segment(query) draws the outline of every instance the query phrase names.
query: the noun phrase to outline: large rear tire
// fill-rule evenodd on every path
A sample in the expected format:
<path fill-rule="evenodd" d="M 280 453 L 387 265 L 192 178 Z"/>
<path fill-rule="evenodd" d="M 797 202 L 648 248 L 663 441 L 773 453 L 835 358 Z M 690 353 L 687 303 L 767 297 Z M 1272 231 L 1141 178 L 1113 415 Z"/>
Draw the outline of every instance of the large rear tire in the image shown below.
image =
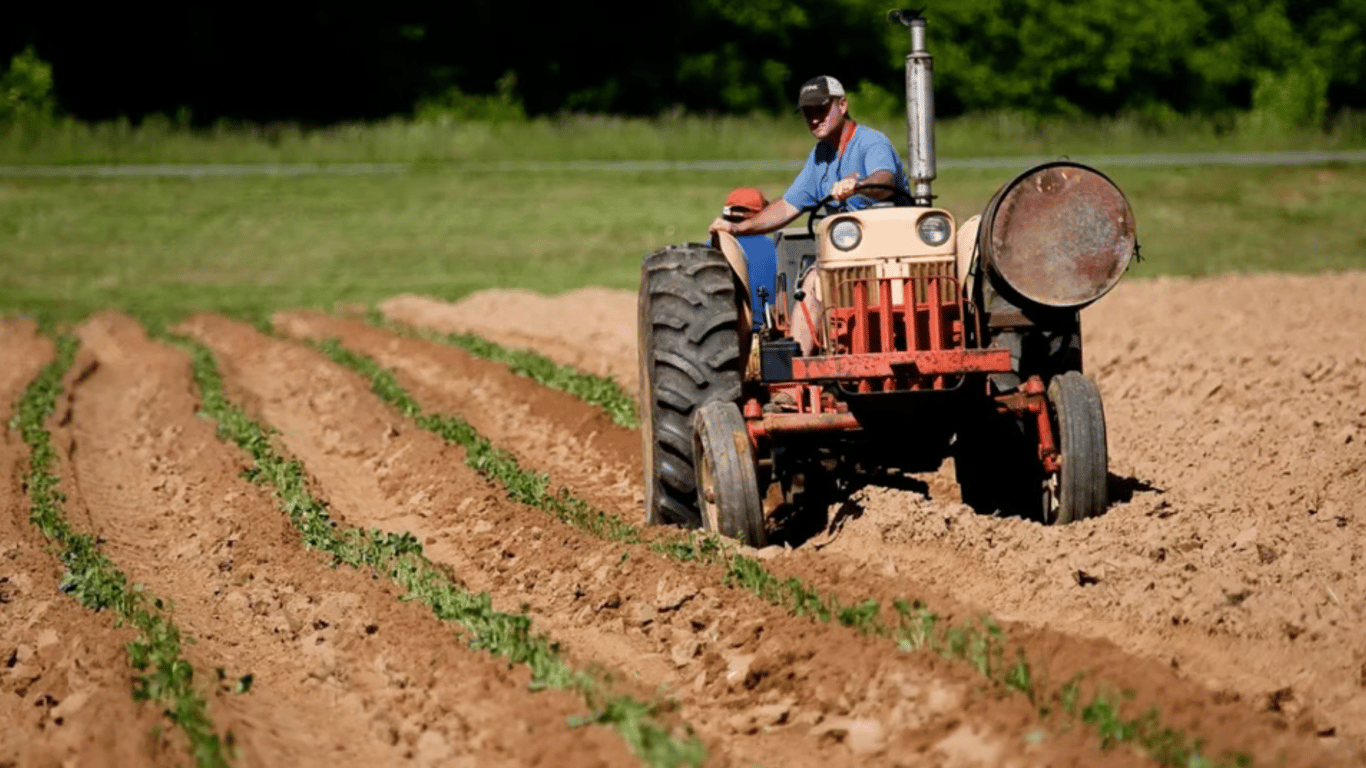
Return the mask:
<path fill-rule="evenodd" d="M 1103 514 L 1108 504 L 1108 455 L 1105 417 L 1100 392 L 1093 379 L 1074 370 L 1052 378 L 1047 390 L 1049 408 L 1061 457 L 1061 469 L 1045 478 L 1043 506 L 1045 522 L 1052 524 L 1064 524 Z"/>
<path fill-rule="evenodd" d="M 732 402 L 712 401 L 698 408 L 693 417 L 693 447 L 697 462 L 697 495 L 704 528 L 756 547 L 765 546 L 767 537 L 756 474 L 756 462 L 743 417 L 737 405 Z"/>
<path fill-rule="evenodd" d="M 748 296 L 738 296 L 734 274 L 722 253 L 698 243 L 668 247 L 647 257 L 643 263 L 638 304 L 638 338 L 645 498 L 647 523 L 702 527 L 703 521 L 698 505 L 692 429 L 693 412 L 709 401 L 735 402 L 740 397 L 743 360 L 740 353 L 740 300 L 748 301 Z"/>

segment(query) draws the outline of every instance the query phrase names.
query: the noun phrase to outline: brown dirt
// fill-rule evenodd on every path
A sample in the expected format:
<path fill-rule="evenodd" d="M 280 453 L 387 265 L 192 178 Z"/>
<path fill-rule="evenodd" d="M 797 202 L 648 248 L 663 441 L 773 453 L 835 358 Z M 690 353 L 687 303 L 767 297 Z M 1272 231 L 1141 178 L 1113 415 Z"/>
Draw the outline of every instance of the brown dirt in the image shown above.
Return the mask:
<path fill-rule="evenodd" d="M 353 525 L 414 531 L 425 543 L 429 556 L 448 564 L 474 589 L 490 591 L 496 607 L 523 607 L 580 662 L 599 664 L 648 691 L 662 690 L 679 698 L 681 717 L 696 729 L 725 762 L 818 765 L 878 752 L 899 763 L 930 755 L 938 763 L 975 762 L 974 753 L 1007 756 L 1018 765 L 1086 765 L 1096 754 L 1084 735 L 1063 732 L 1032 746 L 1022 742 L 1036 715 L 1023 698 L 974 693 L 976 674 L 928 655 L 889 653 L 887 643 L 791 617 L 738 590 L 722 586 L 713 569 L 667 561 L 644 546 L 603 542 L 558 522 L 545 513 L 509 501 L 462 464 L 464 452 L 407 423 L 369 392 L 367 383 L 307 348 L 266 338 L 245 324 L 201 315 L 187 329 L 231 364 L 228 377 L 310 470 L 338 516 Z M 304 333 L 309 322 L 330 323 L 326 316 L 306 313 L 281 318 L 281 327 Z M 1117 753 L 1112 757 L 1122 764 L 1135 758 Z M 384 334 L 396 345 L 407 341 Z"/>
<path fill-rule="evenodd" d="M 1122 498 L 1101 518 L 1062 528 L 977 516 L 959 503 L 950 465 L 921 477 L 925 492 L 868 487 L 843 504 L 840 525 L 800 549 L 774 557 L 773 567 L 861 593 L 936 596 L 958 615 L 983 612 L 1036 629 L 1047 644 L 1101 640 L 1118 655 L 1085 658 L 1161 704 L 1164 714 L 1219 709 L 1258 717 L 1291 743 L 1319 744 L 1350 763 L 1366 760 L 1366 654 L 1360 641 L 1366 606 L 1366 581 L 1360 562 L 1365 527 L 1366 353 L 1359 336 L 1366 325 L 1366 272 L 1314 276 L 1242 276 L 1211 279 L 1130 280 L 1084 314 L 1087 365 L 1106 397 L 1111 463 Z M 579 296 L 528 300 L 523 293 L 484 293 L 454 305 L 402 296 L 382 305 L 389 318 L 451 333 L 489 327 L 496 307 L 502 338 L 629 382 L 634 378 L 634 293 L 597 291 L 590 307 L 574 308 Z M 443 373 L 394 340 L 385 346 L 347 330 L 347 342 L 369 350 L 417 384 L 437 386 Z M 492 428 L 498 419 L 478 391 L 499 391 L 452 375 L 478 366 L 446 361 L 448 406 Z M 507 437 L 532 464 L 588 496 L 573 465 L 538 458 L 532 439 Z M 579 323 L 590 311 L 595 318 L 623 317 L 614 339 L 604 339 L 600 318 Z M 637 472 L 638 456 L 627 449 L 614 461 L 619 473 Z M 532 427 L 541 442 L 560 440 L 548 422 Z M 504 399 L 521 407 L 530 400 L 511 388 Z M 1055 667 L 1070 668 L 1054 653 Z"/>
<path fill-rule="evenodd" d="M 255 681 L 249 692 L 235 696 L 223 685 L 213 692 L 211 712 L 245 763 L 265 765 L 434 765 L 461 762 L 506 765 L 629 765 L 635 762 L 619 740 L 597 727 L 571 732 L 566 718 L 584 711 L 577 698 L 557 690 L 531 694 L 527 672 L 465 646 L 421 604 L 399 602 L 397 591 L 355 569 L 328 567 L 316 553 L 309 553 L 268 494 L 239 476 L 249 459 L 215 437 L 213 424 L 197 416 L 188 355 L 149 340 L 133 319 L 102 313 L 76 329 L 83 346 L 68 382 L 67 416 L 54 438 L 69 458 L 72 478 L 67 514 L 104 539 L 106 552 L 132 579 L 171 603 L 177 625 L 196 642 L 186 652 L 199 671 L 225 669 L 229 683 L 249 672 Z"/>
<path fill-rule="evenodd" d="M 1104 517 L 1061 529 L 977 516 L 959 503 L 951 466 L 913 478 L 918 491 L 871 485 L 833 509 L 838 522 L 802 547 L 758 551 L 771 569 L 855 600 L 918 596 L 952 619 L 992 613 L 1053 683 L 1079 671 L 1135 694 L 1129 711 L 1156 704 L 1165 721 L 1206 739 L 1213 754 L 1248 751 L 1262 764 L 1360 764 L 1366 761 L 1366 654 L 1360 642 L 1366 591 L 1362 569 L 1366 356 L 1366 273 L 1130 281 L 1085 314 L 1087 363 L 1107 398 L 1112 468 L 1122 499 Z M 1089 732 L 1039 718 L 1025 699 L 990 691 L 968 667 L 788 615 L 721 581 L 719 568 L 670 561 L 642 546 L 603 542 L 510 500 L 464 465 L 464 455 L 383 404 L 360 378 L 297 342 L 271 338 L 242 323 L 204 314 L 181 328 L 215 350 L 231 396 L 276 431 L 278 447 L 302 460 L 314 488 L 343 524 L 414 532 L 433 558 L 504 611 L 525 610 L 579 665 L 605 669 L 622 690 L 677 699 L 677 719 L 696 728 L 719 764 L 1142 765 L 1132 751 L 1098 752 Z M 564 692 L 528 692 L 526 671 L 464 647 L 455 632 L 385 583 L 307 552 L 266 491 L 239 476 L 249 460 L 198 415 L 188 359 L 119 314 L 96 315 L 76 329 L 83 346 L 53 426 L 72 521 L 102 537 L 109 555 L 135 580 L 169 601 L 221 731 L 230 732 L 242 764 L 636 764 L 609 730 L 566 725 L 584 705 Z M 132 635 L 57 590 L 60 566 L 29 522 L 21 474 L 28 458 L 15 430 L 0 441 L 0 655 L 0 764 L 162 765 L 189 762 L 182 743 L 154 707 L 133 703 L 124 644 Z M 389 366 L 426 409 L 460 415 L 521 462 L 604 509 L 641 522 L 639 438 L 581 402 L 454 349 L 309 311 L 277 315 L 276 331 L 294 338 L 334 337 Z M 492 291 L 455 305 L 407 296 L 383 304 L 390 318 L 447 332 L 475 332 L 635 386 L 635 294 L 591 288 L 556 298 Z M 0 405 L 6 410 L 53 351 L 28 322 L 0 325 Z M 251 672 L 251 692 L 232 694 L 229 683 Z"/>
<path fill-rule="evenodd" d="M 57 588 L 63 569 L 44 538 L 28 520 L 30 509 L 21 478 L 29 470 L 29 453 L 17 429 L 4 428 L 0 433 L 0 571 L 0 721 L 0 766 L 147 766 L 183 764 L 171 739 L 156 739 L 152 733 L 161 716 L 155 706 L 136 703 L 131 696 L 134 673 L 123 647 L 135 637 L 131 629 L 114 627 L 114 616 L 89 611 Z M 25 386 L 54 355 L 52 343 L 38 336 L 32 322 L 0 320 L 0 423 L 7 423 Z"/>

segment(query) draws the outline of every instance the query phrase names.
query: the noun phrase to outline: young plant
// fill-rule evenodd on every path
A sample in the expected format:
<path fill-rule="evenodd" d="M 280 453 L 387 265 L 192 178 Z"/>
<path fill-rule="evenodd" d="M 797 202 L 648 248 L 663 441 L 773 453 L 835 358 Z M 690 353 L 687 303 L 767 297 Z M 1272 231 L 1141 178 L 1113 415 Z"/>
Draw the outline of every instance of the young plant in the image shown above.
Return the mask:
<path fill-rule="evenodd" d="M 56 474 L 57 454 L 45 425 L 62 391 L 62 380 L 73 361 L 78 342 L 65 335 L 57 340 L 57 355 L 26 388 L 10 426 L 17 426 L 30 451 L 30 465 L 23 478 L 31 501 L 30 520 L 55 547 L 66 569 L 58 587 L 83 605 L 95 611 L 110 610 L 123 622 L 137 629 L 138 635 L 127 647 L 130 663 L 138 673 L 133 680 L 133 696 L 138 700 L 154 701 L 163 707 L 168 718 L 185 734 L 199 768 L 227 768 L 227 754 L 208 714 L 206 700 L 195 690 L 193 665 L 181 655 L 182 635 L 165 611 L 163 602 L 128 582 L 126 577 L 103 552 L 96 537 L 74 531 L 66 516 Z"/>
<path fill-rule="evenodd" d="M 554 688 L 576 691 L 595 714 L 581 721 L 611 726 L 647 764 L 658 768 L 702 764 L 706 751 L 690 730 L 679 736 L 658 721 L 666 705 L 641 703 L 627 697 L 606 697 L 604 679 L 572 668 L 549 636 L 534 633 L 528 616 L 495 611 L 488 592 L 474 593 L 463 587 L 447 571 L 425 557 L 421 544 L 412 534 L 343 528 L 327 514 L 327 503 L 310 494 L 303 465 L 274 451 L 268 431 L 225 397 L 222 379 L 211 352 L 199 343 L 179 338 L 172 340 L 189 351 L 193 359 L 193 375 L 201 391 L 202 411 L 218 423 L 218 434 L 248 453 L 253 463 L 247 476 L 274 491 L 278 505 L 300 532 L 306 545 L 329 554 L 335 564 L 369 568 L 386 576 L 407 591 L 406 598 L 429 607 L 438 618 L 459 628 L 468 645 L 530 668 L 533 689 Z M 525 478 L 511 457 L 484 442 L 468 454 L 485 471 L 520 483 L 518 493 L 559 508 L 566 517 L 609 536 L 615 529 L 605 516 L 580 515 L 588 505 L 575 506 L 548 492 L 545 478 Z M 477 443 L 481 439 L 464 423 L 423 417 L 417 405 L 388 374 L 371 379 L 378 393 L 407 416 L 454 441 Z M 335 344 L 322 346 L 338 357 L 350 354 Z"/>

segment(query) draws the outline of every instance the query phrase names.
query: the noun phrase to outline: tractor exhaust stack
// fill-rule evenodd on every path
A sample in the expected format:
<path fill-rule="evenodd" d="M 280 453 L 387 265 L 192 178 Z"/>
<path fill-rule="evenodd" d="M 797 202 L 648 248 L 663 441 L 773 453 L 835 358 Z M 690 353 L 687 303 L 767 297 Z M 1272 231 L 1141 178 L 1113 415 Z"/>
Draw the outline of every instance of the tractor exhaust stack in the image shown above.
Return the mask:
<path fill-rule="evenodd" d="M 916 205 L 931 206 L 933 198 L 931 184 L 936 177 L 933 86 L 933 60 L 926 47 L 926 21 L 917 10 L 893 10 L 888 12 L 888 23 L 901 23 L 909 28 L 911 47 L 906 59 L 905 84 L 906 96 L 908 157 L 913 199 Z"/>

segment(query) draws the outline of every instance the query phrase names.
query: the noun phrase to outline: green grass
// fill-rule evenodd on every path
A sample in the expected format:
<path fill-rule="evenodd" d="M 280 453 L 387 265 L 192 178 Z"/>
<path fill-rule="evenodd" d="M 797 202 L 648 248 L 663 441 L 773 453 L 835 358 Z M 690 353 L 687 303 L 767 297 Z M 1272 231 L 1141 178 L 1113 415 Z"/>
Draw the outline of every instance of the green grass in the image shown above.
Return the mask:
<path fill-rule="evenodd" d="M 258 318 L 276 308 L 301 306 L 330 307 L 339 302 L 370 304 L 400 292 L 416 292 L 453 300 L 483 288 L 514 287 L 554 293 L 592 284 L 634 290 L 642 257 L 662 245 L 700 238 L 730 187 L 751 182 L 776 197 L 792 179 L 787 171 L 705 173 L 568 171 L 464 173 L 449 169 L 429 169 L 398 176 L 208 179 L 0 179 L 0 311 L 70 321 L 102 308 L 123 308 L 144 317 L 173 320 L 192 310 L 219 310 Z M 1233 271 L 1308 271 L 1366 268 L 1366 231 L 1359 212 L 1366 209 L 1366 165 L 1327 168 L 1110 168 L 1134 205 L 1145 259 L 1131 275 L 1202 275 Z M 961 217 L 978 212 L 1010 172 L 965 169 L 946 174 L 936 186 L 942 204 Z"/>
<path fill-rule="evenodd" d="M 411 534 L 340 527 L 327 513 L 327 504 L 310 493 L 303 464 L 278 453 L 271 445 L 271 432 L 254 421 L 226 397 L 221 376 L 211 352 L 200 343 L 178 338 L 173 340 L 192 354 L 194 379 L 200 390 L 203 412 L 217 422 L 219 436 L 236 444 L 250 455 L 253 463 L 246 473 L 249 479 L 272 490 L 280 508 L 300 532 L 305 545 L 329 554 L 335 564 L 368 568 L 387 577 L 407 591 L 407 598 L 428 606 L 437 617 L 462 629 L 468 645 L 530 668 L 533 688 L 561 688 L 581 695 L 592 713 L 574 720 L 575 725 L 599 724 L 612 728 L 645 763 L 656 768 L 701 764 L 705 758 L 704 746 L 690 733 L 678 737 L 657 718 L 671 706 L 666 702 L 640 702 L 628 696 L 609 694 L 608 680 L 572 668 L 549 637 L 532 632 L 530 618 L 494 610 L 488 592 L 474 593 L 464 588 L 446 570 L 424 557 L 421 543 Z M 538 486 L 533 480 L 523 492 L 545 504 L 543 479 Z M 495 466 L 500 458 L 488 448 L 477 460 Z"/>
<path fill-rule="evenodd" d="M 126 646 L 131 665 L 136 671 L 132 694 L 138 700 L 151 700 L 164 707 L 165 715 L 187 736 L 196 764 L 204 768 L 227 768 L 227 755 L 207 711 L 206 701 L 196 689 L 193 665 L 182 656 L 182 636 L 165 609 L 163 602 L 137 585 L 133 585 L 101 549 L 98 537 L 73 530 L 63 508 L 64 496 L 58 488 L 59 478 L 54 472 L 58 458 L 45 425 L 62 390 L 62 379 L 72 363 L 78 345 L 75 339 L 65 335 L 58 340 L 58 355 L 27 387 L 9 427 L 18 428 L 30 451 L 30 470 L 23 476 L 31 502 L 30 520 L 53 545 L 65 568 L 59 587 L 87 608 L 97 611 L 110 610 L 117 620 L 138 629 L 138 636 Z"/>
<path fill-rule="evenodd" d="M 424 413 L 419 403 L 398 383 L 396 376 L 365 355 L 347 349 L 333 339 L 314 344 L 315 348 L 369 380 L 374 393 L 423 428 L 467 449 L 466 463 L 489 480 L 503 486 L 510 499 L 547 511 L 558 519 L 603 540 L 627 543 L 648 542 L 654 551 L 679 562 L 699 562 L 723 568 L 722 583 L 745 590 L 795 616 L 804 616 L 824 624 L 835 623 L 866 635 L 888 639 L 904 652 L 927 650 L 969 665 L 996 687 L 1027 696 L 1042 718 L 1061 714 L 1094 730 L 1102 751 L 1124 743 L 1144 749 L 1157 764 L 1174 768 L 1211 768 L 1224 765 L 1248 765 L 1251 761 L 1241 753 L 1222 763 L 1202 755 L 1201 739 L 1164 725 L 1154 708 L 1126 720 L 1120 705 L 1099 686 L 1080 710 L 1081 687 L 1077 679 L 1054 691 L 1040 682 L 1021 648 L 1012 648 L 1003 630 L 988 616 L 967 625 L 947 625 L 922 602 L 897 599 L 888 620 L 880 603 L 872 599 L 845 606 L 836 594 L 821 591 L 796 577 L 778 579 L 755 557 L 733 552 L 728 544 L 714 537 L 690 532 L 684 536 L 663 528 L 646 533 L 616 516 L 597 510 L 565 489 L 551 490 L 545 475 L 524 470 L 510 453 L 493 445 L 463 420 L 451 415 Z"/>
<path fill-rule="evenodd" d="M 126 120 L 87 125 L 70 119 L 46 126 L 0 125 L 0 164 L 393 162 L 434 163 L 601 160 L 803 159 L 811 144 L 796 115 L 734 117 L 669 114 L 654 119 L 572 115 L 518 122 L 463 121 L 441 124 L 400 119 L 306 130 L 288 124 L 257 125 L 222 123 L 210 129 L 186 130 L 154 115 L 135 125 Z M 1326 130 L 1285 131 L 1260 124 L 1250 115 L 1231 114 L 1213 118 L 1171 118 L 1159 124 L 1133 116 L 1067 119 L 1005 112 L 969 115 L 938 122 L 936 147 L 941 157 L 1130 153 L 1161 151 L 1236 151 L 1366 148 L 1366 115 L 1348 112 L 1338 116 Z M 887 133 L 900 147 L 905 140 L 904 115 L 875 115 L 854 99 L 850 111 L 855 117 Z"/>

